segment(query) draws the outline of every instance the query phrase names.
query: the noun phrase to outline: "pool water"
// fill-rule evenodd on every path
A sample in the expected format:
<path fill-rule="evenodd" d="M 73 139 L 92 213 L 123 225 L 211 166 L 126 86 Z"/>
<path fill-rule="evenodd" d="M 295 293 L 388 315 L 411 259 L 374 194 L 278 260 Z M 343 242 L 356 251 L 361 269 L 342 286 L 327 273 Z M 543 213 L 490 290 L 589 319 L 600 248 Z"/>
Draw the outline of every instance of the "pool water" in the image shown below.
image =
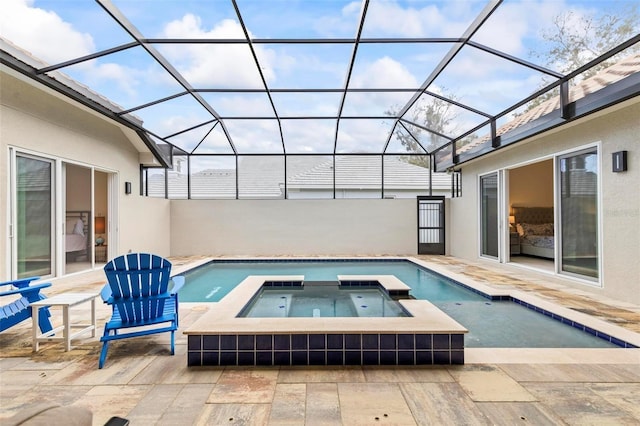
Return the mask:
<path fill-rule="evenodd" d="M 304 275 L 306 280 L 328 281 L 337 279 L 337 275 L 394 275 L 411 288 L 410 294 L 417 299 L 428 300 L 469 330 L 465 338 L 465 347 L 493 347 L 564 348 L 609 348 L 618 346 L 604 339 L 597 337 L 510 301 L 493 301 L 455 282 L 406 260 L 372 260 L 330 261 L 214 261 L 186 273 L 186 283 L 180 292 L 180 300 L 184 302 L 215 302 L 220 300 L 249 275 Z"/>
<path fill-rule="evenodd" d="M 402 308 L 384 292 L 377 288 L 341 288 L 337 285 L 331 285 L 311 286 L 307 285 L 295 288 L 289 287 L 285 289 L 269 287 L 263 288 L 260 291 L 238 316 L 243 317 L 384 317 L 394 317 L 407 316 Z"/>

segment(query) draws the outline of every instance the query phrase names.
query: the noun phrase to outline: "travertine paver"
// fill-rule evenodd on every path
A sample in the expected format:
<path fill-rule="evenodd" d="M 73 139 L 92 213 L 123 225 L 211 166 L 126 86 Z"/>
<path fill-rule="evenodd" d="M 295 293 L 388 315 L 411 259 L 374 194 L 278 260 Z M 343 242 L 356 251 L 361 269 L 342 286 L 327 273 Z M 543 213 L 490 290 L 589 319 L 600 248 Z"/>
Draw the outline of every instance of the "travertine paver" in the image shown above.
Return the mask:
<path fill-rule="evenodd" d="M 306 395 L 306 384 L 302 383 L 296 384 L 277 384 L 273 401 L 271 404 L 269 423 L 276 425 L 304 425 L 305 421 Z"/>
<path fill-rule="evenodd" d="M 236 403 L 238 404 L 206 404 L 199 418 L 195 424 L 199 426 L 222 425 L 267 425 L 270 409 L 270 404 Z"/>
<path fill-rule="evenodd" d="M 308 426 L 331 426 L 341 424 L 341 417 L 337 383 L 307 383 L 306 388 L 306 401 L 305 424 Z"/>
<path fill-rule="evenodd" d="M 453 378 L 446 369 L 440 367 L 428 366 L 417 366 L 413 367 L 399 366 L 364 366 L 362 369 L 367 382 L 382 382 L 393 383 L 416 382 L 454 382 Z"/>
<path fill-rule="evenodd" d="M 542 426 L 556 426 L 564 423 L 561 419 L 544 408 L 541 404 L 533 402 L 485 402 L 476 404 L 479 410 L 485 415 L 488 420 L 490 425 L 495 426 L 531 425 Z"/>
<path fill-rule="evenodd" d="M 342 421 L 344 425 L 371 425 L 376 424 L 412 425 L 417 424 L 412 413 L 397 384 L 379 383 L 339 383 L 338 388 Z"/>
<path fill-rule="evenodd" d="M 631 425 L 638 424 L 639 419 L 630 412 L 624 410 L 608 401 L 583 383 L 534 383 L 527 386 L 529 390 L 537 396 L 541 402 L 551 410 L 566 423 L 572 425 Z M 636 391 L 640 391 L 640 386 L 635 385 Z"/>
<path fill-rule="evenodd" d="M 243 403 L 247 404 L 254 403 L 271 403 L 273 399 L 279 372 L 277 368 L 268 369 L 251 367 L 253 368 L 244 368 L 225 369 L 216 384 L 207 401 L 209 403 Z"/>
<path fill-rule="evenodd" d="M 498 368 L 491 366 L 473 366 L 462 369 L 451 369 L 450 373 L 473 401 L 534 401 L 537 399 L 518 383 Z"/>
<path fill-rule="evenodd" d="M 214 384 L 188 384 L 181 387 L 181 389 L 162 415 L 157 424 L 162 425 L 190 425 L 195 424 L 200 417 L 206 404 L 206 401 L 213 388 Z"/>
<path fill-rule="evenodd" d="M 419 425 L 438 425 L 442 424 L 461 425 L 487 425 L 487 420 L 469 397 L 457 383 L 402 383 L 400 387 L 405 398 Z"/>

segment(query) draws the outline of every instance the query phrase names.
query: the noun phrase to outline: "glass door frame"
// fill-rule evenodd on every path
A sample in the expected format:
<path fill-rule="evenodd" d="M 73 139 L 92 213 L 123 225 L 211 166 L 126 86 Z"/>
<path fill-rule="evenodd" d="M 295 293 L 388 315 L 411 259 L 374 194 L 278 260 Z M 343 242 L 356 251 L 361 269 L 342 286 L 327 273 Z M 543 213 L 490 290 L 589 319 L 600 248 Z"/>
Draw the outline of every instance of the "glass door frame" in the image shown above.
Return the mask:
<path fill-rule="evenodd" d="M 46 278 L 56 276 L 56 265 L 58 261 L 57 251 L 58 235 L 56 224 L 56 189 L 58 177 L 56 173 L 57 167 L 54 159 L 31 152 L 27 150 L 18 150 L 9 146 L 9 174 L 8 178 L 10 187 L 8 196 L 9 202 L 9 210 L 8 214 L 9 228 L 8 238 L 9 258 L 9 272 L 11 279 L 17 279 L 19 271 L 18 264 L 18 240 L 19 236 L 18 229 L 18 202 L 17 198 L 18 192 L 18 157 L 26 158 L 44 162 L 50 164 L 51 168 L 50 173 L 50 186 L 49 190 L 50 210 L 50 245 L 49 250 L 50 254 L 49 262 L 50 274 L 29 274 L 36 275 Z"/>
<path fill-rule="evenodd" d="M 595 143 L 577 147 L 554 154 L 554 187 L 555 195 L 554 199 L 555 209 L 555 268 L 556 274 L 567 277 L 580 280 L 582 282 L 593 286 L 602 287 L 603 277 L 603 253 L 602 194 L 602 148 L 600 143 Z M 596 157 L 596 169 L 597 173 L 596 182 L 596 211 L 597 260 L 598 276 L 594 278 L 587 275 L 575 273 L 563 270 L 563 246 L 562 207 L 562 197 L 561 160 L 568 158 L 587 153 L 595 151 Z"/>
<path fill-rule="evenodd" d="M 505 233 L 505 223 L 508 227 L 508 211 L 506 206 L 507 202 L 505 194 L 506 177 L 504 169 L 500 169 L 478 175 L 478 253 L 479 257 L 504 263 L 508 253 L 504 253 L 509 233 Z M 484 234 L 483 229 L 485 217 L 483 207 L 483 179 L 495 174 L 496 180 L 496 214 L 495 223 L 497 252 L 496 256 L 484 253 Z"/>
<path fill-rule="evenodd" d="M 7 216 L 8 225 L 7 260 L 10 279 L 16 279 L 18 274 L 18 258 L 17 247 L 18 243 L 17 222 L 17 157 L 31 158 L 50 163 L 52 168 L 51 175 L 51 259 L 51 275 L 39 275 L 43 278 L 61 277 L 65 275 L 65 252 L 64 243 L 65 209 L 64 164 L 71 164 L 91 169 L 91 208 L 92 222 L 95 215 L 95 172 L 101 172 L 107 174 L 107 189 L 106 198 L 110 219 L 107 225 L 107 235 L 112 244 L 108 247 L 109 255 L 117 252 L 117 223 L 118 219 L 117 186 L 119 181 L 117 172 L 81 162 L 73 161 L 9 145 L 8 150 L 9 171 L 8 176 L 9 189 L 8 200 L 9 210 Z M 95 231 L 90 229 L 91 247 L 95 247 Z M 91 250 L 91 269 L 95 269 L 95 250 Z"/>

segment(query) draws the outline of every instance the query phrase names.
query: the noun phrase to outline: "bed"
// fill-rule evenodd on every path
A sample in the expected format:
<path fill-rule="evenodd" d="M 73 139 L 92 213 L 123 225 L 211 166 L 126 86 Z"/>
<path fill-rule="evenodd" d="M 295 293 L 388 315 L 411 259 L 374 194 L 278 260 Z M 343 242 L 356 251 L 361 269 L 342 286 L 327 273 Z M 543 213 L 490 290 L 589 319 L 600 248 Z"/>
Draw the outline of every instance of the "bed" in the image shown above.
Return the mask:
<path fill-rule="evenodd" d="M 90 252 L 90 240 L 89 236 L 90 230 L 90 220 L 91 216 L 90 211 L 66 211 L 65 234 L 65 251 L 67 255 L 67 260 L 72 261 L 77 261 L 87 257 Z"/>
<path fill-rule="evenodd" d="M 552 207 L 512 207 L 512 212 L 515 217 L 515 223 L 516 229 L 519 235 L 520 245 L 520 253 L 523 254 L 545 258 L 554 259 L 554 213 Z"/>

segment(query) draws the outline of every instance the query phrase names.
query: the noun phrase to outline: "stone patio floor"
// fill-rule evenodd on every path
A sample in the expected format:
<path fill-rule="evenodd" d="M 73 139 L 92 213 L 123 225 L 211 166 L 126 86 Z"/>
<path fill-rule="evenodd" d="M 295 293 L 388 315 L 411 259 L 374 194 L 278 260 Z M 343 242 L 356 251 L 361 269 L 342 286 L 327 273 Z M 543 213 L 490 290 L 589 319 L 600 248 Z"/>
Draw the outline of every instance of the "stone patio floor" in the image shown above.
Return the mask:
<path fill-rule="evenodd" d="M 390 367 L 383 366 L 349 367 L 210 367 L 195 368 L 186 366 L 186 336 L 176 333 L 176 356 L 169 356 L 168 333 L 111 343 L 105 367 L 98 371 L 99 336 L 110 311 L 99 302 L 97 337 L 80 338 L 67 353 L 62 343 L 43 343 L 39 352 L 32 353 L 31 324 L 27 321 L 0 334 L 0 425 L 18 411 L 43 402 L 86 407 L 93 412 L 93 425 L 103 425 L 112 415 L 127 418 L 131 425 L 469 425 L 607 425 L 640 425 L 640 349 L 466 349 L 466 365 L 460 366 Z M 470 262 L 450 257 L 419 256 L 423 260 L 486 285 L 529 292 L 568 308 L 586 313 L 640 334 L 640 306 L 594 296 L 582 288 L 554 276 L 525 269 L 483 262 Z M 72 291 L 99 291 L 104 282 L 102 270 L 96 270 L 55 280 L 46 295 Z M 188 327 L 212 304 L 182 304 L 180 311 L 181 330 Z M 172 258 L 175 274 L 207 259 L 207 257 Z M 88 304 L 72 311 L 72 318 L 87 320 L 89 308 Z"/>

